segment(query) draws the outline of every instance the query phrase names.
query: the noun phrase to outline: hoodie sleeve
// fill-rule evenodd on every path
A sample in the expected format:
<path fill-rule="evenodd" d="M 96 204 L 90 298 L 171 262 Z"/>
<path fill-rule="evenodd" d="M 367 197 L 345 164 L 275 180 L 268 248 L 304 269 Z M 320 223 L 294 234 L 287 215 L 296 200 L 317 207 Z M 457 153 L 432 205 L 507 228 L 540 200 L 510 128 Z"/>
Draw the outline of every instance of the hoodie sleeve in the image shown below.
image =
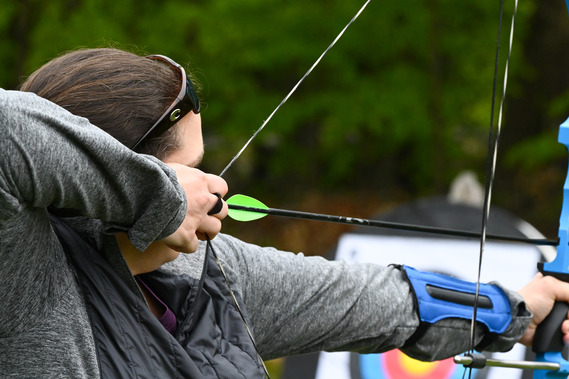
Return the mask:
<path fill-rule="evenodd" d="M 321 350 L 332 351 L 353 351 L 361 353 L 379 353 L 398 348 L 414 358 L 427 361 L 442 359 L 464 352 L 469 349 L 470 320 L 454 318 L 442 320 L 431 325 L 418 336 L 420 324 L 414 294 L 404 274 L 397 267 L 360 263 L 349 264 L 342 261 L 328 261 L 320 257 L 311 257 L 248 244 L 226 235 L 220 235 L 213 241 L 220 255 L 228 276 L 237 291 L 242 297 L 256 341 L 263 358 L 269 359 L 286 355 L 307 353 Z M 531 314 L 526 308 L 522 298 L 516 293 L 503 289 L 509 299 L 512 311 L 512 321 L 502 335 L 490 335 L 485 327 L 476 328 L 475 345 L 482 347 L 487 351 L 507 351 L 522 337 L 531 319 Z"/>
<path fill-rule="evenodd" d="M 49 207 L 70 210 L 83 216 L 101 220 L 109 232 L 123 231 L 128 233 L 133 245 L 143 251 L 152 241 L 163 238 L 173 233 L 183 220 L 186 207 L 185 194 L 178 184 L 174 172 L 155 158 L 134 153 L 105 132 L 89 123 L 87 119 L 75 116 L 58 106 L 31 93 L 0 90 L 0 152 L 0 224 L 28 208 L 40 209 Z"/>

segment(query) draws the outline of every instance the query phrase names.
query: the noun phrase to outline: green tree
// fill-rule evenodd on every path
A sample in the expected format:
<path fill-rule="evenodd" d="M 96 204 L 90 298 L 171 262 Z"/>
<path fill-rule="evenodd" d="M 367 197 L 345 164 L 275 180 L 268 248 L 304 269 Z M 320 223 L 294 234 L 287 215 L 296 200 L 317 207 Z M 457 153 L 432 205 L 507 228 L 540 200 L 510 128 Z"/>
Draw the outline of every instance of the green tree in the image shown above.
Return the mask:
<path fill-rule="evenodd" d="M 388 194 L 400 190 L 412 196 L 444 192 L 450 180 L 459 170 L 472 169 L 484 174 L 498 15 L 498 2 L 465 2 L 445 0 L 372 1 L 365 11 L 226 176 L 232 189 L 264 197 L 272 194 L 294 198 L 310 187 L 326 192 L 339 192 L 365 188 Z M 142 53 L 163 53 L 186 65 L 202 83 L 202 97 L 207 106 L 202 115 L 207 146 L 203 169 L 218 173 L 294 85 L 361 5 L 337 0 L 304 1 L 250 0 L 231 1 L 145 0 L 3 0 L 0 15 L 0 86 L 14 89 L 21 78 L 61 52 L 80 47 L 116 46 Z M 521 98 L 536 98 L 526 90 L 538 88 L 540 104 L 531 106 L 533 114 L 551 115 L 539 120 L 547 125 L 537 130 L 526 127 L 521 139 L 505 134 L 504 152 L 511 167 L 522 167 L 529 153 L 540 158 L 535 164 L 535 171 L 561 159 L 555 141 L 532 144 L 532 139 L 554 134 L 551 124 L 569 105 L 569 96 L 563 96 L 563 91 L 535 86 L 544 63 L 530 57 L 535 35 L 549 35 L 554 44 L 561 28 L 569 24 L 563 2 L 524 2 L 518 14 L 511 81 L 509 109 L 515 109 Z M 502 44 L 505 52 L 511 3 L 507 6 Z M 506 170 L 506 188 L 519 182 Z M 544 14 L 558 23 L 539 21 Z M 507 203 L 512 189 L 508 188 L 502 197 Z M 518 119 L 506 113 L 506 123 Z M 499 66 L 503 70 L 504 53 Z M 563 60 L 554 66 L 563 67 Z"/>

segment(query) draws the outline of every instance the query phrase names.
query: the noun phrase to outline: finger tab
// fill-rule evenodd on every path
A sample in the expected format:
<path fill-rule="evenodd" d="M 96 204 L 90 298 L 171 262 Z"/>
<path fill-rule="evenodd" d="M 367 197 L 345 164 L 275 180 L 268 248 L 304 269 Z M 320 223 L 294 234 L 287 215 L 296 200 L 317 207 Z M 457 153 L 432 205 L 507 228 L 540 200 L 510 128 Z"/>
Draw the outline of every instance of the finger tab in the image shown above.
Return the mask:
<path fill-rule="evenodd" d="M 208 212 L 208 215 L 214 215 L 220 212 L 223 208 L 223 202 L 220 194 L 218 193 L 214 193 L 215 197 L 216 195 L 218 199 L 216 203 L 212 209 Z"/>

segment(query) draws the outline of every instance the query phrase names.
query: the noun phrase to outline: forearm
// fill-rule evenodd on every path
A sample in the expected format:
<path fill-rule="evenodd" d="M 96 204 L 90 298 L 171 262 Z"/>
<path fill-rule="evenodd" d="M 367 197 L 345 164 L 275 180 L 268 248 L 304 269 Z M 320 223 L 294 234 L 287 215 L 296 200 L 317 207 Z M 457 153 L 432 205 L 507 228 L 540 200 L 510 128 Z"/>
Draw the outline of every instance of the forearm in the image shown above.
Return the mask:
<path fill-rule="evenodd" d="M 223 257 L 228 275 L 236 282 L 236 287 L 243 297 L 257 343 L 265 359 L 279 356 L 323 350 L 351 350 L 365 352 L 383 351 L 403 345 L 416 329 L 419 323 L 412 306 L 411 294 L 407 283 L 397 279 L 401 273 L 391 268 L 369 265 L 350 265 L 340 261 L 330 262 L 318 257 L 307 257 L 247 244 L 225 236 L 214 240 Z"/>
<path fill-rule="evenodd" d="M 406 279 L 399 269 L 367 264 L 349 265 L 342 262 L 329 262 L 319 258 L 309 258 L 244 244 L 230 239 L 219 240 L 220 250 L 237 252 L 235 257 L 231 254 L 226 254 L 227 264 L 243 296 L 259 346 L 265 358 L 322 350 L 349 350 L 365 353 L 382 352 L 395 348 L 402 348 L 411 355 L 424 360 L 442 359 L 462 352 L 469 348 L 470 321 L 462 319 L 447 319 L 423 329 L 420 336 L 417 332 L 420 324 L 412 292 Z M 522 336 L 531 316 L 518 295 L 508 292 L 513 319 L 506 331 L 486 347 L 491 350 L 508 350 Z M 489 335 L 484 327 L 478 326 L 475 345 L 488 341 Z M 225 247 L 225 241 L 229 242 L 229 247 Z"/>
<path fill-rule="evenodd" d="M 408 355 L 424 361 L 440 360 L 470 350 L 471 321 L 467 319 L 454 319 L 444 319 L 431 325 L 423 325 L 425 329 L 420 329 L 400 349 Z M 522 297 L 515 292 L 501 288 L 507 295 L 511 310 L 511 321 L 504 332 L 500 334 L 489 333 L 487 328 L 480 323 L 476 324 L 473 346 L 479 351 L 508 351 L 517 343 L 524 334 L 531 320 L 532 315 L 527 309 Z"/>
<path fill-rule="evenodd" d="M 3 137 L 0 141 L 0 149 L 3 153 L 3 158 L 0 162 L 0 220 L 7 220 L 27 206 L 39 208 L 55 207 L 74 210 L 84 216 L 102 220 L 109 230 L 126 231 L 137 248 L 142 249 L 154 240 L 167 236 L 175 230 L 183 218 L 185 207 L 185 196 L 177 184 L 174 173 L 156 160 L 133 153 L 113 138 L 83 118 L 75 117 L 59 107 L 32 94 L 1 90 L 0 95 L 0 131 Z"/>

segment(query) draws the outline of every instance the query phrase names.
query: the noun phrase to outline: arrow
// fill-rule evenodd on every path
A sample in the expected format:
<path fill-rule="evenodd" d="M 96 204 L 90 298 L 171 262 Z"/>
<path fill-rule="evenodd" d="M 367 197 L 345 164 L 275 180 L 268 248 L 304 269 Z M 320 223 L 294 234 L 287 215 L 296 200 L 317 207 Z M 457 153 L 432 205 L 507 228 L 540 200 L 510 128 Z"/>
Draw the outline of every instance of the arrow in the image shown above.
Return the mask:
<path fill-rule="evenodd" d="M 447 235 L 469 238 L 480 238 L 480 233 L 468 231 L 425 226 L 359 218 L 333 215 L 306 212 L 272 208 L 268 207 L 260 201 L 251 197 L 244 195 L 238 194 L 232 196 L 226 201 L 229 207 L 228 216 L 237 221 L 246 222 L 260 219 L 269 215 L 293 218 L 361 226 L 375 227 Z M 538 239 L 531 239 L 520 237 L 507 236 L 487 234 L 488 239 L 503 241 L 527 243 L 536 245 L 549 246 L 558 246 L 558 240 Z"/>

